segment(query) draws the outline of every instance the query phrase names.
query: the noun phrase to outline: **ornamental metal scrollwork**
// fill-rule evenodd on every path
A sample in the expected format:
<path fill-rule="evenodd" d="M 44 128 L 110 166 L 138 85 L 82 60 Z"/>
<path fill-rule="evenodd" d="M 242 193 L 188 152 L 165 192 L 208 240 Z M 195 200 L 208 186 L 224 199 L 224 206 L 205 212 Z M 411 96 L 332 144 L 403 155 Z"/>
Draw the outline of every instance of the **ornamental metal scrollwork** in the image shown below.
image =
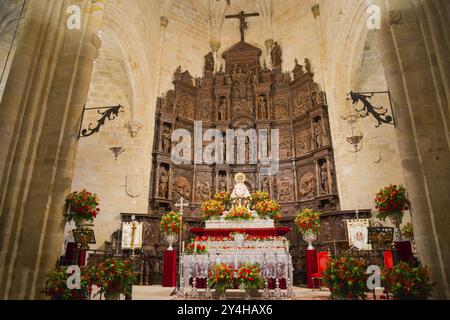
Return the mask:
<path fill-rule="evenodd" d="M 377 107 L 372 104 L 369 100 L 376 94 L 388 94 L 390 103 L 391 101 L 389 92 L 382 92 L 360 93 L 356 93 L 352 91 L 349 94 L 351 98 L 354 106 L 359 102 L 363 103 L 362 109 L 355 108 L 356 112 L 360 113 L 361 112 L 365 112 L 365 114 L 360 114 L 361 119 L 372 115 L 379 123 L 374 127 L 378 128 L 383 124 L 390 124 L 395 126 L 395 122 L 393 116 L 387 114 L 388 110 L 382 107 Z M 391 111 L 392 113 L 392 106 Z"/>
<path fill-rule="evenodd" d="M 101 127 L 105 125 L 106 120 L 112 121 L 119 117 L 119 113 L 124 106 L 118 105 L 119 106 L 114 106 L 98 108 L 85 108 L 83 111 L 82 123 L 83 121 L 85 111 L 93 110 L 97 110 L 98 114 L 102 116 L 97 120 L 97 124 L 94 128 L 92 123 L 90 123 L 88 129 L 80 129 L 79 139 L 80 138 L 88 137 L 94 134 L 99 132 Z M 100 111 L 105 109 L 105 111 Z"/>

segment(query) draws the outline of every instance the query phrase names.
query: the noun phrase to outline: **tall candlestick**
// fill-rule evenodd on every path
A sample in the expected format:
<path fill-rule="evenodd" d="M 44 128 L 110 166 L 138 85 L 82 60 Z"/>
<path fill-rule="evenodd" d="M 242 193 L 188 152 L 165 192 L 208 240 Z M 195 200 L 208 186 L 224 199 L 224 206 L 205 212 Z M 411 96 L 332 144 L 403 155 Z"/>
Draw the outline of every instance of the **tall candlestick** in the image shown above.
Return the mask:
<path fill-rule="evenodd" d="M 184 253 L 185 249 L 185 241 L 183 241 L 182 244 L 182 253 Z"/>

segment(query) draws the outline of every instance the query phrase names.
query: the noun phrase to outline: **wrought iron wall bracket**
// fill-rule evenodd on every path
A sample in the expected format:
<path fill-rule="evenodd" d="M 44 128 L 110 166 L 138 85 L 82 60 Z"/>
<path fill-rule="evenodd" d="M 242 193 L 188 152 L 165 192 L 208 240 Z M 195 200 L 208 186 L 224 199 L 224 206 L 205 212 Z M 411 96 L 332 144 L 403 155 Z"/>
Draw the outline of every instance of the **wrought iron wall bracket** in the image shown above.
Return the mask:
<path fill-rule="evenodd" d="M 83 110 L 81 123 L 78 138 L 83 138 L 91 136 L 96 133 L 99 133 L 101 127 L 105 125 L 107 119 L 109 121 L 115 120 L 118 116 L 119 118 L 119 113 L 124 106 L 118 105 L 119 106 L 114 106 L 95 108 L 84 108 Z M 90 123 L 87 129 L 82 129 L 85 111 L 96 110 L 100 117 L 97 121 L 97 123 L 94 128 L 94 124 Z"/>
<path fill-rule="evenodd" d="M 393 114 L 391 97 L 389 91 L 377 92 L 355 92 L 351 91 L 348 95 L 349 95 L 352 101 L 355 106 L 355 111 L 359 113 L 361 118 L 369 117 L 370 115 L 376 119 L 378 123 L 375 127 L 377 128 L 384 124 L 388 124 L 396 126 L 395 120 Z M 391 111 L 391 115 L 388 114 L 388 109 L 383 107 L 377 107 L 372 104 L 370 100 L 375 94 L 387 94 L 389 98 L 390 109 Z M 357 106 L 358 102 L 362 102 L 363 106 L 360 110 Z"/>

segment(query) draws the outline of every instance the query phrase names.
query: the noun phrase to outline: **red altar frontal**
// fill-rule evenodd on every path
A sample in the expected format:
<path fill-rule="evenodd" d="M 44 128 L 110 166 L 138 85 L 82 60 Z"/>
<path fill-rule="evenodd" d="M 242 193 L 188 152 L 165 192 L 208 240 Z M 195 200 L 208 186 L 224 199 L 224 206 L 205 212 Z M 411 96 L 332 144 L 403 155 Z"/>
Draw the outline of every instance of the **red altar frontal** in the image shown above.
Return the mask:
<path fill-rule="evenodd" d="M 283 236 L 287 234 L 292 230 L 288 227 L 277 227 L 275 228 L 243 228 L 235 229 L 237 228 L 223 229 L 216 229 L 194 228 L 190 228 L 190 233 L 194 234 L 198 236 L 224 237 L 230 235 L 230 233 L 242 233 L 253 236 Z"/>

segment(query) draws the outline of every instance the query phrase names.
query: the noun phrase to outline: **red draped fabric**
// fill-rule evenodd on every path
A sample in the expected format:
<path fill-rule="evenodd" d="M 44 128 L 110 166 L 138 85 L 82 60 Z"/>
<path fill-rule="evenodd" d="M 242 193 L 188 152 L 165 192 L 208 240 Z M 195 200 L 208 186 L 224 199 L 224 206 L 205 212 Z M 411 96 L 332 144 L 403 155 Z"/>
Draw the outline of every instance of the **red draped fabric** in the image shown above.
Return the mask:
<path fill-rule="evenodd" d="M 177 268 L 176 263 L 177 259 L 177 255 L 175 250 L 170 251 L 166 250 L 164 253 L 163 277 L 162 282 L 162 286 L 165 287 L 175 287 L 176 285 L 176 274 Z"/>
<path fill-rule="evenodd" d="M 316 250 L 306 250 L 306 271 L 307 283 L 307 287 L 311 289 L 313 288 L 313 284 L 312 277 L 318 271 L 317 266 L 317 257 Z"/>
<path fill-rule="evenodd" d="M 399 260 L 402 261 L 409 261 L 413 259 L 413 255 L 411 243 L 410 241 L 401 241 L 399 242 L 395 242 L 395 246 L 397 250 Z"/>
<path fill-rule="evenodd" d="M 68 242 L 66 246 L 66 249 L 63 262 L 65 266 L 76 265 L 82 267 L 86 265 L 86 250 L 82 250 L 78 249 L 77 244 L 74 242 Z M 77 258 L 78 255 L 78 260 Z"/>

